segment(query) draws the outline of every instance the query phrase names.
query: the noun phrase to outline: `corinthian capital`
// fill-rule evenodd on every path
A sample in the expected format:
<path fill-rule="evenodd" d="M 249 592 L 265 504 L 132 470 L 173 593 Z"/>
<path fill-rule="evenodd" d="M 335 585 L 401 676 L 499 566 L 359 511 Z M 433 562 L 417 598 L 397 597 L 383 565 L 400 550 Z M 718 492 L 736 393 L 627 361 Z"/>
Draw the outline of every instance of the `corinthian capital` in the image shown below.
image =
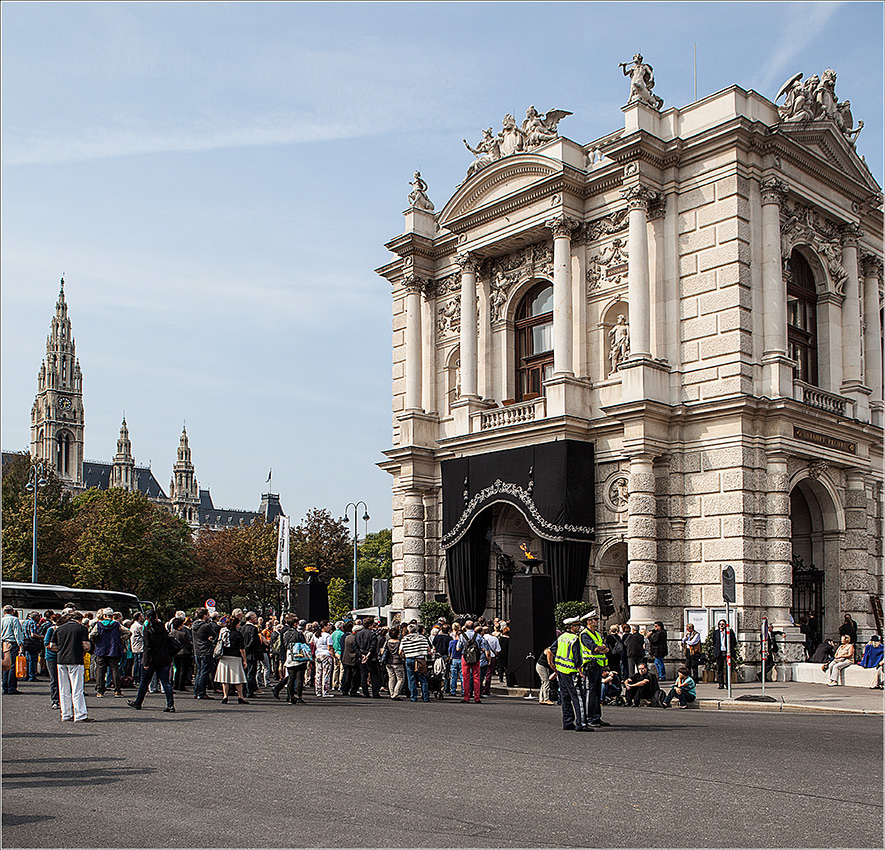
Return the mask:
<path fill-rule="evenodd" d="M 872 253 L 864 252 L 861 257 L 861 266 L 864 277 L 877 277 L 881 278 L 883 273 L 883 262 L 882 258 Z"/>
<path fill-rule="evenodd" d="M 844 247 L 857 247 L 859 239 L 864 235 L 863 232 L 857 224 L 853 223 L 846 223 L 841 229 L 842 243 Z"/>
<path fill-rule="evenodd" d="M 628 210 L 641 209 L 647 212 L 651 202 L 657 198 L 658 193 L 651 189 L 640 184 L 634 184 L 630 186 L 623 187 L 620 191 L 622 197 L 626 200 L 627 204 Z"/>
<path fill-rule="evenodd" d="M 456 264 L 460 267 L 462 273 L 476 273 L 479 263 L 475 255 L 469 252 L 456 255 L 455 260 Z"/>
<path fill-rule="evenodd" d="M 425 279 L 414 275 L 409 275 L 403 279 L 403 285 L 407 293 L 412 294 L 420 294 L 425 291 L 425 289 L 429 282 Z"/>
<path fill-rule="evenodd" d="M 781 204 L 786 196 L 789 188 L 786 182 L 775 177 L 767 177 L 761 181 L 760 187 L 763 204 Z"/>
<path fill-rule="evenodd" d="M 554 238 L 561 237 L 570 237 L 572 232 L 577 228 L 579 224 L 576 220 L 564 216 L 560 216 L 553 219 L 546 221 L 544 226 L 552 231 Z"/>

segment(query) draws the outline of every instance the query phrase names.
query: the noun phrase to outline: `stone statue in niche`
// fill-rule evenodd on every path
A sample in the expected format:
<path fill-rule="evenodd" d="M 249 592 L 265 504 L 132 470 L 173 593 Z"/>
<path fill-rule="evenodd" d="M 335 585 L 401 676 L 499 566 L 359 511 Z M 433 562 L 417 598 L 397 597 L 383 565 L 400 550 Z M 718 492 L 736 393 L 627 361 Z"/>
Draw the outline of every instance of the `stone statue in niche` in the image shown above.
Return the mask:
<path fill-rule="evenodd" d="M 620 314 L 617 318 L 616 323 L 609 333 L 610 343 L 610 349 L 609 356 L 611 373 L 617 372 L 620 364 L 629 356 L 630 348 L 629 325 L 624 314 Z"/>
<path fill-rule="evenodd" d="M 633 56 L 632 63 L 619 63 L 624 76 L 629 76 L 631 81 L 628 104 L 638 101 L 649 106 L 659 112 L 663 104 L 663 99 L 653 93 L 655 83 L 652 66 L 644 63 L 642 55 L 638 53 Z"/>
<path fill-rule="evenodd" d="M 863 121 L 859 121 L 855 129 L 849 101 L 839 102 L 835 94 L 836 72 L 829 68 L 820 77 L 813 75 L 802 83 L 803 72 L 798 72 L 785 82 L 774 99 L 776 103 L 783 95 L 785 99 L 783 105 L 777 108 L 782 122 L 789 123 L 809 121 L 830 120 L 835 123 L 850 143 L 854 144 L 863 126 Z"/>
<path fill-rule="evenodd" d="M 428 185 L 422 178 L 419 171 L 415 171 L 413 183 L 408 184 L 414 188 L 408 197 L 409 209 L 418 209 L 430 212 L 434 212 L 434 207 L 427 194 Z"/>
<path fill-rule="evenodd" d="M 527 111 L 522 127 L 525 138 L 526 148 L 532 148 L 546 143 L 558 137 L 558 123 L 563 118 L 573 114 L 568 111 L 556 109 L 548 111 L 542 118 L 532 104 Z"/>

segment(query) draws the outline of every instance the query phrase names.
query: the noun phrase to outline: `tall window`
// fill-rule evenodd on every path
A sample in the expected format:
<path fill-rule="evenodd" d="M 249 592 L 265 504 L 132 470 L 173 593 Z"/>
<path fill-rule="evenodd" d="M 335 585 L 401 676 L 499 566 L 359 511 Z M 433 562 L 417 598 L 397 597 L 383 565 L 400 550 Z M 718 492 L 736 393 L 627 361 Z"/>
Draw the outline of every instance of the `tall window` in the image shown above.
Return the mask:
<path fill-rule="evenodd" d="M 818 385 L 817 334 L 817 324 L 816 320 L 817 302 L 816 287 L 811 267 L 805 259 L 797 250 L 793 250 L 789 261 L 791 272 L 790 281 L 787 288 L 787 312 L 789 357 L 797 361 L 796 378 L 812 385 Z"/>
<path fill-rule="evenodd" d="M 57 434 L 57 469 L 59 474 L 66 475 L 70 475 L 70 435 L 63 433 Z"/>
<path fill-rule="evenodd" d="M 517 401 L 528 400 L 543 394 L 543 382 L 552 376 L 553 368 L 553 289 L 551 284 L 544 282 L 533 287 L 522 300 L 516 315 L 517 353 Z"/>

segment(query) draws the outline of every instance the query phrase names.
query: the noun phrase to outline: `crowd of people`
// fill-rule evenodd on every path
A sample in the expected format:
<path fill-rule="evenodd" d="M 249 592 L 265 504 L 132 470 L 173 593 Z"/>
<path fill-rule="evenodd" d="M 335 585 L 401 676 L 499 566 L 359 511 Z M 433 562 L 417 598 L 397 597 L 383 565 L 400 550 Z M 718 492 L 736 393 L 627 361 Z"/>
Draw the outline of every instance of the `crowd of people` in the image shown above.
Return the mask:
<path fill-rule="evenodd" d="M 91 722 L 85 700 L 88 681 L 96 698 L 122 698 L 124 687 L 136 690 L 128 705 L 140 711 L 148 693 L 164 693 L 167 713 L 175 713 L 175 696 L 186 692 L 195 699 L 247 705 L 252 698 L 267 694 L 290 705 L 305 705 L 305 689 L 320 699 L 342 696 L 430 702 L 430 698 L 454 697 L 477 704 L 490 695 L 493 680 L 513 685 L 508 663 L 510 627 L 500 619 L 448 623 L 443 617 L 429 629 L 415 620 L 388 627 L 372 618 L 307 623 L 293 614 L 265 619 L 237 608 L 227 615 L 199 607 L 191 617 L 181 610 L 165 622 L 154 608 L 128 619 L 108 608 L 93 614 L 73 610 L 33 612 L 22 621 L 12 607 L 6 605 L 1 623 L 4 652 L 3 694 L 18 694 L 18 676 L 34 682 L 42 671 L 49 675 L 51 703 L 64 721 Z M 541 683 L 538 702 L 562 707 L 564 729 L 582 731 L 609 725 L 602 718 L 602 705 L 656 705 L 666 709 L 675 700 L 682 709 L 694 702 L 703 648 L 700 635 L 689 622 L 681 639 L 683 662 L 668 693 L 661 686 L 666 681 L 667 633 L 660 620 L 650 629 L 622 624 L 601 632 L 596 611 L 568 620 L 553 644 L 534 661 Z M 856 624 L 846 615 L 839 644 L 823 641 L 812 658 L 829 671 L 830 685 L 838 684 L 839 671 L 855 661 Z M 719 687 L 726 688 L 726 658 L 737 646 L 735 634 L 722 619 L 712 638 L 712 658 Z M 882 641 L 874 635 L 859 663 L 876 671 L 871 687 L 882 687 Z"/>

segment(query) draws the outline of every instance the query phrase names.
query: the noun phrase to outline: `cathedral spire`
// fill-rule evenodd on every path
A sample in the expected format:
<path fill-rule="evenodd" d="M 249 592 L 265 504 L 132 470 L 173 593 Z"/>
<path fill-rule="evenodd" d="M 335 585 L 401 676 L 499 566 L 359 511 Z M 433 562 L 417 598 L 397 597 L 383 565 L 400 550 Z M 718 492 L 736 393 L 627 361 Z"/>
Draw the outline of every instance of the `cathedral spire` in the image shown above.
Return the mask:
<path fill-rule="evenodd" d="M 186 426 L 183 426 L 176 461 L 173 467 L 173 475 L 170 486 L 170 495 L 173 505 L 173 512 L 182 519 L 193 527 L 199 527 L 199 490 L 191 457 Z"/>
<path fill-rule="evenodd" d="M 131 452 L 131 444 L 124 411 L 117 447 L 117 452 L 113 462 L 110 486 L 115 487 L 120 487 L 127 490 L 134 490 L 137 486 L 137 480 L 135 472 L 135 460 Z"/>
<path fill-rule="evenodd" d="M 64 293 L 64 276 L 60 282 L 59 294 L 46 343 L 46 353 L 38 375 L 38 390 L 32 410 L 31 425 L 31 457 L 50 463 L 60 478 L 72 486 L 83 485 L 83 460 L 84 414 L 82 399 L 82 377 Z"/>

